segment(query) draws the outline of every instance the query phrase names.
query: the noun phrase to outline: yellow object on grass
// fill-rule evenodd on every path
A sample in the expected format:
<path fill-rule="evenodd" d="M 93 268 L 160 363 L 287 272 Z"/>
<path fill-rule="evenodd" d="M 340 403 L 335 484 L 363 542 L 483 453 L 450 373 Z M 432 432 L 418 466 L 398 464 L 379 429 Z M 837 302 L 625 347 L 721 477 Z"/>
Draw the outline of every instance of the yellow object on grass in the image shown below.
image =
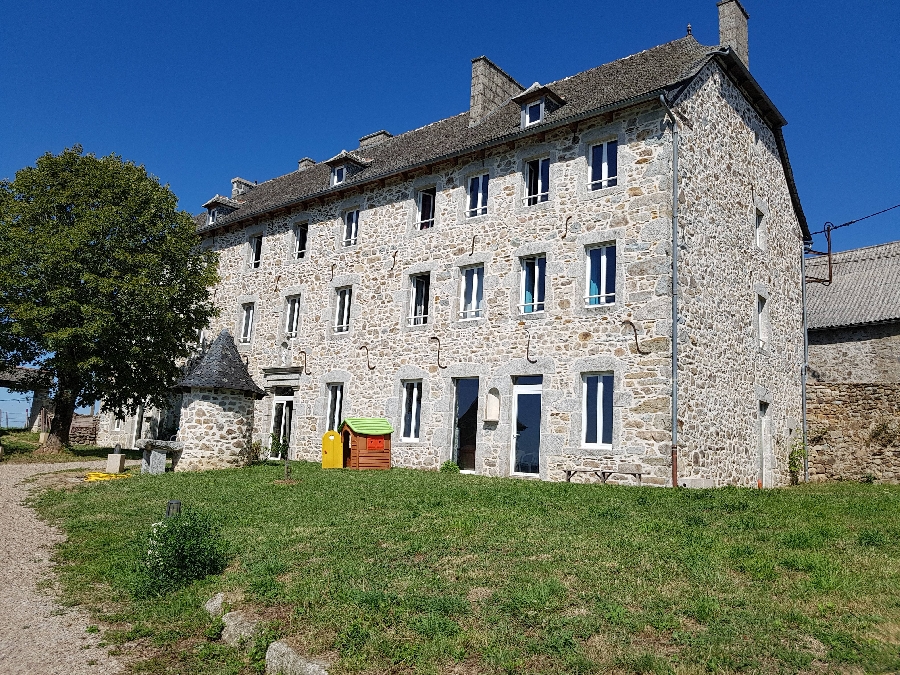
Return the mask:
<path fill-rule="evenodd" d="M 121 474 L 108 473 L 96 471 L 87 473 L 85 479 L 86 482 L 90 482 L 126 478 L 130 477 L 130 474 L 123 473 Z"/>
<path fill-rule="evenodd" d="M 330 430 L 323 436 L 322 443 L 322 469 L 333 468 L 343 468 L 343 457 L 341 439 L 340 433 Z"/>

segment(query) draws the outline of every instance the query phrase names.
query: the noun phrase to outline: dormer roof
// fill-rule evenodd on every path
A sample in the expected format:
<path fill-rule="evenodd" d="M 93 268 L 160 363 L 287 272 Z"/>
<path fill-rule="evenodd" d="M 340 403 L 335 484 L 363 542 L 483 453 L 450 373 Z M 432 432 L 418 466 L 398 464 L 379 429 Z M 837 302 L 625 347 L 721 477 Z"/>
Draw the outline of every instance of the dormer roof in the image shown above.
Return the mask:
<path fill-rule="evenodd" d="M 371 164 L 371 160 L 367 159 L 352 151 L 342 150 L 339 154 L 327 160 L 323 163 L 333 168 L 338 166 L 350 164 L 355 166 L 361 169 L 366 167 Z"/>
<path fill-rule="evenodd" d="M 562 105 L 566 102 L 548 86 L 535 82 L 525 90 L 511 99 L 520 105 L 543 97 L 550 100 L 558 106 Z"/>
<path fill-rule="evenodd" d="M 225 206 L 232 209 L 237 209 L 241 206 L 241 202 L 221 195 L 216 194 L 214 197 L 207 202 L 203 204 L 203 208 L 210 209 L 219 206 Z"/>

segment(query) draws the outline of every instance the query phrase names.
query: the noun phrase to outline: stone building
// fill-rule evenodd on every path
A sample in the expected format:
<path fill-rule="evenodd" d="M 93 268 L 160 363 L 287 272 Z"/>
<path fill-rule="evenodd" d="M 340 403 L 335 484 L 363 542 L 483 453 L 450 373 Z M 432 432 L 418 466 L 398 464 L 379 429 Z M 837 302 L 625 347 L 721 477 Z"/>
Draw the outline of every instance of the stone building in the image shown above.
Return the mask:
<path fill-rule="evenodd" d="M 826 256 L 807 261 L 807 277 L 831 283 L 812 283 L 808 284 L 809 374 L 807 388 L 811 480 L 872 478 L 900 482 L 900 241 L 833 254 L 830 267 Z"/>
<path fill-rule="evenodd" d="M 473 59 L 470 110 L 397 136 L 379 130 L 326 161 L 300 160 L 297 171 L 257 184 L 235 177 L 230 196 L 214 196 L 197 222 L 203 245 L 221 254 L 215 299 L 222 312 L 210 330 L 232 329 L 254 380 L 268 394 L 255 405 L 254 437 L 267 445 L 271 436 L 288 439 L 291 458 L 318 460 L 322 435 L 346 417 L 386 417 L 396 430 L 392 442 L 393 465 L 435 469 L 448 459 L 481 475 L 672 484 L 672 407 L 677 398 L 677 481 L 686 485 L 777 485 L 787 481 L 786 456 L 801 413 L 802 301 L 800 267 L 803 241 L 809 238 L 782 136 L 785 121 L 748 70 L 747 15 L 738 0 L 719 1 L 721 46 L 703 46 L 691 35 L 552 83 L 523 86 L 485 57 Z M 677 350 L 673 346 L 673 220 L 677 225 Z"/>

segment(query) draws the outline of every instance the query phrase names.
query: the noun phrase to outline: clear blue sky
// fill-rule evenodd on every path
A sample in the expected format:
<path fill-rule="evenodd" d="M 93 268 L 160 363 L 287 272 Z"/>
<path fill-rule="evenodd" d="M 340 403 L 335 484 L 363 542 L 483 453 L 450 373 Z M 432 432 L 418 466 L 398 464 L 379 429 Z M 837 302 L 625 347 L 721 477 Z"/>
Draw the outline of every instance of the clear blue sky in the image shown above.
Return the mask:
<path fill-rule="evenodd" d="M 523 84 L 552 81 L 682 36 L 689 22 L 701 44 L 718 43 L 716 0 L 573 1 L 464 3 L 336 2 L 122 2 L 87 0 L 79 3 L 34 1 L 5 4 L 0 29 L 0 177 L 9 177 L 47 151 L 57 152 L 78 142 L 95 154 L 116 153 L 145 165 L 179 196 L 181 207 L 195 214 L 214 193 L 229 194 L 232 176 L 261 181 L 295 170 L 297 160 L 307 155 L 318 161 L 357 145 L 359 137 L 383 128 L 396 134 L 463 111 L 469 106 L 470 60 L 484 53 Z M 788 121 L 785 135 L 803 206 L 813 231 L 829 220 L 837 224 L 900 203 L 900 7 L 898 0 L 744 0 L 750 19 L 750 69 Z M 835 247 L 840 250 L 900 239 L 899 209 L 835 233 Z"/>

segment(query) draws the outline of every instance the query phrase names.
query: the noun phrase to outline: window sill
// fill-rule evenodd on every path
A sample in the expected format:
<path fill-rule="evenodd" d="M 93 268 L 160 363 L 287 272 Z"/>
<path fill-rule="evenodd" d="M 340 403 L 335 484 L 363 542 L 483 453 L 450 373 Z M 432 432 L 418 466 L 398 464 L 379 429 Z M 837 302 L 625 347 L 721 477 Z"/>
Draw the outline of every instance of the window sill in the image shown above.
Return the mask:
<path fill-rule="evenodd" d="M 540 480 L 540 473 L 530 473 L 510 472 L 509 477 L 513 478 L 535 480 Z"/>
<path fill-rule="evenodd" d="M 489 210 L 487 213 L 475 215 L 468 215 L 464 212 L 464 218 L 465 222 L 476 222 L 480 219 L 487 219 L 491 214 Z"/>
<path fill-rule="evenodd" d="M 548 313 L 545 309 L 543 311 L 527 313 L 519 312 L 517 316 L 517 320 L 522 321 L 531 321 L 542 320 L 548 318 Z"/>
<path fill-rule="evenodd" d="M 605 188 L 601 188 L 596 190 L 591 189 L 590 185 L 586 186 L 584 197 L 586 199 L 598 199 L 614 195 L 621 192 L 625 192 L 625 187 L 620 180 L 618 185 Z"/>
<path fill-rule="evenodd" d="M 434 328 L 435 324 L 432 322 L 417 324 L 411 324 L 407 322 L 403 324 L 403 330 L 408 331 L 417 331 L 430 330 Z"/>
<path fill-rule="evenodd" d="M 420 439 L 402 438 L 400 440 L 401 444 L 417 445 L 421 443 Z"/>
<path fill-rule="evenodd" d="M 462 468 L 459 472 L 460 474 L 471 475 L 477 475 L 477 472 L 474 470 L 462 470 Z"/>

